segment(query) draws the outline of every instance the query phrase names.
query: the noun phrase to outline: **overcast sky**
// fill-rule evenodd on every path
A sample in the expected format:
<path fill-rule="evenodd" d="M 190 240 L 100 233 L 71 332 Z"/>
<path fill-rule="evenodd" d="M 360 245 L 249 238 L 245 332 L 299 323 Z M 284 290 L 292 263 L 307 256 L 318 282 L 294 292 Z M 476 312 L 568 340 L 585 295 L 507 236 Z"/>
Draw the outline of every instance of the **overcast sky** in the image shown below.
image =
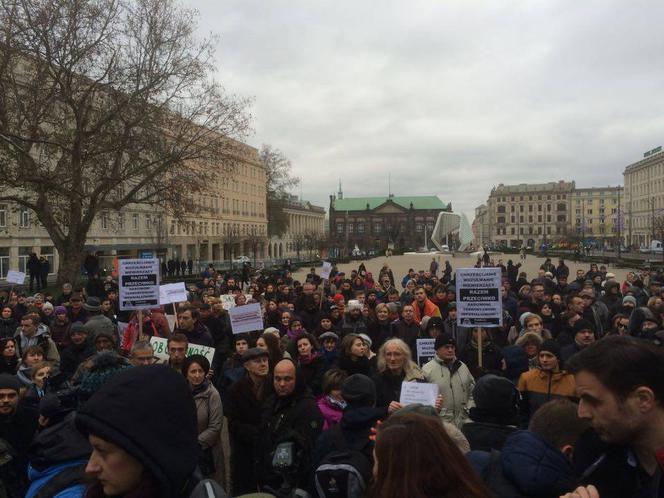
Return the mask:
<path fill-rule="evenodd" d="M 218 34 L 218 78 L 230 92 L 253 98 L 254 132 L 247 142 L 258 147 L 265 142 L 283 151 L 292 161 L 295 174 L 302 178 L 302 197 L 329 208 L 329 194 L 335 193 L 341 177 L 345 197 L 387 194 L 389 172 L 394 195 L 437 195 L 471 218 L 474 208 L 485 201 L 495 184 L 573 180 L 581 187 L 622 184 L 623 167 L 643 157 L 642 152 L 664 144 L 664 67 L 662 63 L 664 2 L 632 0 L 507 1 L 441 0 L 422 1 L 216 0 L 184 0 L 199 10 L 201 32 Z"/>

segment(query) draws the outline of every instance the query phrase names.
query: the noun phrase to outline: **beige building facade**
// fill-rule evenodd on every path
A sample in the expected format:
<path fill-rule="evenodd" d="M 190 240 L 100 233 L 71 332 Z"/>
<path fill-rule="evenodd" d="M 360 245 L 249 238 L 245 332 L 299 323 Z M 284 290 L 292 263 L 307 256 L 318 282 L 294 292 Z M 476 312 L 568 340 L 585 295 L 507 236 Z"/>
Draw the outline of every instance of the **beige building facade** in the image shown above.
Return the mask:
<path fill-rule="evenodd" d="M 267 253 L 266 174 L 255 148 L 243 144 L 242 157 L 238 159 L 235 174 L 230 178 L 221 175 L 205 194 L 197 196 L 196 204 L 201 206 L 200 212 L 178 220 L 150 206 L 127 206 L 119 212 L 111 211 L 99 213 L 88 234 L 86 251 L 99 257 L 100 268 L 110 271 L 115 258 L 138 257 L 158 257 L 165 261 L 169 259 L 191 259 L 201 265 L 211 261 L 227 261 L 240 255 L 245 255 L 259 259 L 265 258 Z M 24 271 L 30 252 L 46 256 L 50 263 L 51 273 L 56 273 L 59 265 L 59 256 L 45 228 L 40 225 L 34 213 L 3 201 L 0 205 L 0 280 L 5 278 L 9 270 Z"/>
<path fill-rule="evenodd" d="M 293 258 L 318 252 L 318 245 L 326 239 L 325 228 L 325 208 L 313 205 L 308 201 L 298 200 L 297 196 L 291 196 L 287 204 L 285 211 L 288 217 L 288 228 L 282 237 L 271 237 L 268 246 L 267 258 L 274 259 Z"/>
<path fill-rule="evenodd" d="M 575 187 L 575 182 L 562 181 L 539 184 L 499 185 L 491 190 L 487 203 L 487 229 L 490 242 L 511 247 L 528 247 L 539 248 L 541 244 L 554 242 L 564 238 L 570 228 L 570 200 Z"/>
<path fill-rule="evenodd" d="M 489 224 L 488 209 L 486 204 L 483 204 L 475 208 L 475 215 L 472 226 L 474 237 L 473 245 L 476 247 L 481 247 L 486 243 L 491 241 L 489 229 Z"/>
<path fill-rule="evenodd" d="M 624 181 L 624 200 L 623 204 L 624 222 L 623 237 L 625 245 L 639 247 L 649 246 L 653 239 L 660 240 L 662 232 L 659 221 L 664 215 L 664 153 L 661 146 L 645 153 L 642 159 L 626 167 L 623 173 Z"/>
<path fill-rule="evenodd" d="M 621 201 L 623 194 L 623 187 L 618 186 L 614 187 L 603 187 L 581 188 L 574 189 L 571 199 L 571 212 L 574 231 L 585 240 L 593 240 L 600 247 L 613 247 L 621 237 L 622 225 Z"/>

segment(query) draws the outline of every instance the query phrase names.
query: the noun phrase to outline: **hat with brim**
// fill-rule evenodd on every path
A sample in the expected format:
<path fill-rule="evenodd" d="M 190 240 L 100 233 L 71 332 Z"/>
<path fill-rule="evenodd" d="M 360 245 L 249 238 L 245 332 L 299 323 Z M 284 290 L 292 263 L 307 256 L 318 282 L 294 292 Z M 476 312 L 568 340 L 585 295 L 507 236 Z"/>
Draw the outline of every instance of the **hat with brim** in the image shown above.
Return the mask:
<path fill-rule="evenodd" d="M 242 364 L 250 360 L 262 357 L 268 357 L 270 353 L 266 350 L 258 347 L 250 348 L 243 353 L 241 358 Z"/>

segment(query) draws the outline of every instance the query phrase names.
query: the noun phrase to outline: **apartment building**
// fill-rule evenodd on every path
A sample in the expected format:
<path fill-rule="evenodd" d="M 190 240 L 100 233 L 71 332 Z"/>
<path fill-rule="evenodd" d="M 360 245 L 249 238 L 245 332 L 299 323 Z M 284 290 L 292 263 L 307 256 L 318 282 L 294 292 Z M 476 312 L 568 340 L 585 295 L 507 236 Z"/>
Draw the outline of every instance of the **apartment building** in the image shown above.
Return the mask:
<path fill-rule="evenodd" d="M 626 167 L 623 173 L 624 181 L 624 200 L 623 205 L 624 221 L 623 238 L 626 245 L 639 246 L 649 246 L 653 239 L 659 240 L 662 236 L 660 220 L 664 217 L 664 153 L 661 146 L 644 153 L 642 159 Z"/>
<path fill-rule="evenodd" d="M 619 186 L 613 187 L 603 187 L 581 188 L 575 189 L 571 197 L 571 212 L 574 231 L 585 240 L 591 239 L 601 246 L 613 246 L 620 238 L 623 227 L 622 220 L 621 199 L 623 195 L 623 187 Z"/>
<path fill-rule="evenodd" d="M 487 231 L 491 242 L 512 247 L 538 247 L 545 243 L 550 243 L 565 237 L 570 226 L 570 200 L 575 187 L 575 182 L 560 181 L 539 184 L 499 185 L 491 190 L 487 203 Z"/>
<path fill-rule="evenodd" d="M 126 257 L 158 257 L 166 259 L 190 259 L 201 262 L 226 260 L 242 255 L 259 258 L 267 256 L 266 174 L 255 148 L 243 144 L 235 172 L 231 178 L 219 176 L 205 194 L 198 195 L 194 202 L 201 207 L 200 212 L 186 216 L 184 220 L 178 220 L 149 206 L 127 206 L 119 212 L 109 211 L 100 213 L 89 231 L 85 249 L 99 258 L 101 268 L 110 270 L 114 259 Z M 41 226 L 33 212 L 6 202 L 0 204 L 0 279 L 4 278 L 9 270 L 25 271 L 29 254 L 34 252 L 49 259 L 52 274 L 56 273 L 59 265 L 59 256 L 45 228 Z"/>

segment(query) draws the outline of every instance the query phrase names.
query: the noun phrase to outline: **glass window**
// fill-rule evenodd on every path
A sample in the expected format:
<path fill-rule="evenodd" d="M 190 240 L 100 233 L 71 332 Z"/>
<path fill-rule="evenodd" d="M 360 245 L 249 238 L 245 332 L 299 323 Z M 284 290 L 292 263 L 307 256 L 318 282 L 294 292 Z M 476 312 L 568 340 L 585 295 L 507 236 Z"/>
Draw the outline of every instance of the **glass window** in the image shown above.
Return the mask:
<path fill-rule="evenodd" d="M 363 234 L 365 230 L 365 224 L 363 223 L 358 223 L 357 226 L 357 232 L 361 234 Z"/>
<path fill-rule="evenodd" d="M 27 263 L 29 256 L 32 251 L 32 247 L 19 247 L 19 255 L 18 259 L 19 267 L 19 271 L 23 273 L 27 273 Z"/>
<path fill-rule="evenodd" d="M 382 223 L 378 222 L 379 223 L 375 223 L 373 226 L 374 233 L 378 234 L 382 233 Z"/>
<path fill-rule="evenodd" d="M 337 229 L 337 233 L 339 234 L 343 234 L 344 232 L 344 224 L 342 223 L 337 223 L 336 227 Z"/>
<path fill-rule="evenodd" d="M 139 230 L 139 215 L 140 214 L 134 213 L 132 217 L 133 221 L 133 230 Z"/>
<path fill-rule="evenodd" d="M 30 219 L 29 212 L 27 208 L 21 208 L 19 212 L 19 227 L 22 228 L 29 228 L 30 226 Z"/>
<path fill-rule="evenodd" d="M 0 227 L 4 228 L 5 227 L 7 226 L 7 205 L 5 204 L 0 204 Z"/>
<path fill-rule="evenodd" d="M 9 270 L 9 248 L 0 248 L 0 278 L 5 278 Z"/>
<path fill-rule="evenodd" d="M 354 224 L 352 223 L 348 223 L 348 231 L 349 233 L 353 233 L 354 229 Z"/>

